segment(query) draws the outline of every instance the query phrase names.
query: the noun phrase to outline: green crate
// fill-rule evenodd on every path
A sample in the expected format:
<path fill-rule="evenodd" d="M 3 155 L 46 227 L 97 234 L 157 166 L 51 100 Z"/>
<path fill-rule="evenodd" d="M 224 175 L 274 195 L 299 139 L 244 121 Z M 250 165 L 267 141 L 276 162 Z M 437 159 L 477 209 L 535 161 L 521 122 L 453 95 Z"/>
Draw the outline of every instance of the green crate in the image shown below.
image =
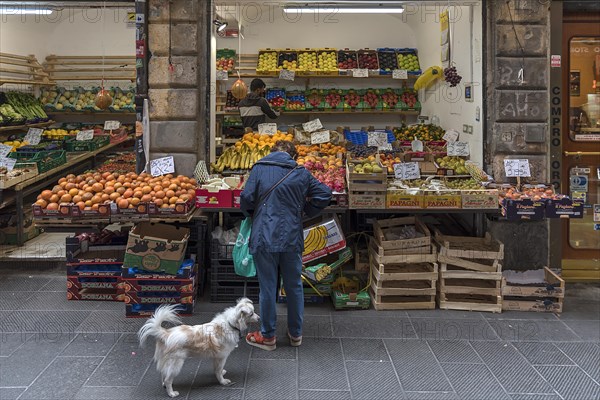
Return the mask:
<path fill-rule="evenodd" d="M 66 151 L 62 150 L 56 151 L 47 151 L 39 152 L 34 156 L 30 158 L 24 159 L 20 159 L 15 152 L 9 153 L 9 157 L 12 158 L 18 159 L 18 161 L 14 167 L 19 167 L 21 164 L 36 163 L 38 169 L 38 173 L 43 173 L 60 166 L 67 162 L 66 155 Z"/>
<path fill-rule="evenodd" d="M 336 310 L 351 309 L 370 309 L 371 299 L 369 293 L 365 290 L 352 294 L 347 294 L 342 292 L 338 290 L 334 290 L 331 292 L 331 296 L 334 307 Z"/>
<path fill-rule="evenodd" d="M 99 136 L 95 136 L 92 140 L 86 141 L 78 141 L 74 138 L 70 138 L 65 140 L 64 145 L 64 149 L 68 152 L 79 152 L 94 151 L 107 145 L 110 143 L 110 137 L 107 135 L 101 135 Z"/>
<path fill-rule="evenodd" d="M 217 59 L 222 58 L 227 58 L 227 59 L 231 58 L 235 58 L 236 54 L 236 51 L 233 49 L 229 49 L 225 48 L 223 49 L 217 49 L 216 56 Z"/>

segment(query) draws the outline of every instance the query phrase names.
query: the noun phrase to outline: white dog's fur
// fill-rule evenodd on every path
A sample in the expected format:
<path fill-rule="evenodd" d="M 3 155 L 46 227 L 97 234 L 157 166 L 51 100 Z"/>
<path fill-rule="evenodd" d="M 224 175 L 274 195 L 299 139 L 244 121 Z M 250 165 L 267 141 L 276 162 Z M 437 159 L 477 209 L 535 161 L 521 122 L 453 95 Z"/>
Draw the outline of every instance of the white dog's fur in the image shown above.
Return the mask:
<path fill-rule="evenodd" d="M 246 331 L 248 323 L 259 321 L 259 316 L 254 313 L 254 307 L 252 301 L 246 298 L 238 299 L 237 305 L 229 308 L 214 317 L 211 322 L 200 325 L 181 325 L 182 321 L 176 313 L 177 305 L 163 305 L 158 308 L 153 315 L 138 332 L 138 336 L 141 346 L 151 336 L 156 339 L 156 345 L 154 359 L 157 365 L 157 369 L 161 374 L 163 385 L 170 397 L 175 397 L 180 394 L 172 389 L 173 380 L 179 373 L 184 363 L 185 359 L 191 356 L 199 356 L 213 359 L 213 366 L 216 377 L 221 385 L 229 385 L 232 381 L 223 377 L 226 372 L 223 368 L 229 355 L 237 346 L 242 332 Z M 162 327 L 164 321 L 178 326 L 167 328 Z"/>

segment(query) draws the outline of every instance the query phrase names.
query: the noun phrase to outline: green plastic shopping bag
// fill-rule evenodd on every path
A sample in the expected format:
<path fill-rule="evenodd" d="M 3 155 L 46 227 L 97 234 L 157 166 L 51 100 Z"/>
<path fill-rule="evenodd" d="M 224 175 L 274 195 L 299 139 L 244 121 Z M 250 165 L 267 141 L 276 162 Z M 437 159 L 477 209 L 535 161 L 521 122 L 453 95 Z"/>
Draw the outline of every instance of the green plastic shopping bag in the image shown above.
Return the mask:
<path fill-rule="evenodd" d="M 254 261 L 249 249 L 252 224 L 252 218 L 248 217 L 243 220 L 241 224 L 239 233 L 232 254 L 235 272 L 241 276 L 248 277 L 252 277 L 256 276 L 256 269 Z"/>

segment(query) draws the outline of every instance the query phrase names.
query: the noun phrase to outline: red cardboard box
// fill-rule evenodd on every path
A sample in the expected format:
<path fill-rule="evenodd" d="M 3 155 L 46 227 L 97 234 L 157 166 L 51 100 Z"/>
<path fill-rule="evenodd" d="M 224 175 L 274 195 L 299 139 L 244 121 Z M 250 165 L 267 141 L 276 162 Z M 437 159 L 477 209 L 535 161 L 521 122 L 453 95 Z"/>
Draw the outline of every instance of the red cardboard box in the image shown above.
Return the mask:
<path fill-rule="evenodd" d="M 72 288 L 67 290 L 67 300 L 81 300 L 104 301 L 123 301 L 123 295 L 118 294 L 116 290 L 112 289 L 80 289 Z"/>
<path fill-rule="evenodd" d="M 233 192 L 233 207 L 238 208 L 242 207 L 241 206 L 241 196 L 242 190 L 238 189 L 234 189 Z"/>
<path fill-rule="evenodd" d="M 118 289 L 121 293 L 138 292 L 168 292 L 189 293 L 194 294 L 197 287 L 195 277 L 190 279 L 122 279 Z"/>
<path fill-rule="evenodd" d="M 80 290 L 85 289 L 95 289 L 93 290 L 102 289 L 109 289 L 115 292 L 120 284 L 121 277 L 117 276 L 101 276 L 87 277 L 71 276 L 67 276 L 67 290 L 76 289 Z"/>
<path fill-rule="evenodd" d="M 201 189 L 196 189 L 196 207 L 201 208 L 233 208 L 233 190 L 228 190 L 210 191 L 207 189 L 203 189 L 199 188 Z"/>

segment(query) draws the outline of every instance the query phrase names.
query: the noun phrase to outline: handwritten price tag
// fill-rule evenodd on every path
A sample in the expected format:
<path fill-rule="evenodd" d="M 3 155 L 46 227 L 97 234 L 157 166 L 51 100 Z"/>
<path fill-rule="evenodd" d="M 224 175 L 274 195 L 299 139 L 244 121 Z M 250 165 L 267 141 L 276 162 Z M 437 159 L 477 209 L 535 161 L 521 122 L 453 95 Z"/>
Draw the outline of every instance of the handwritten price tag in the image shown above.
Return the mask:
<path fill-rule="evenodd" d="M 258 128 L 259 134 L 275 135 L 277 132 L 277 124 L 275 123 L 263 123 L 258 125 Z"/>
<path fill-rule="evenodd" d="M 29 129 L 23 140 L 27 142 L 28 144 L 33 145 L 37 145 L 40 143 L 43 131 L 43 129 L 37 128 L 29 128 Z"/>
<path fill-rule="evenodd" d="M 455 141 L 457 142 L 449 142 L 447 146 L 447 152 L 449 156 L 469 156 L 470 154 L 469 143 L 467 142 L 461 142 Z"/>
<path fill-rule="evenodd" d="M 415 179 L 419 179 L 421 175 L 420 176 L 420 171 L 418 162 L 408 162 L 406 163 L 397 163 L 393 165 L 395 177 L 398 179 L 408 179 L 406 180 Z"/>
<path fill-rule="evenodd" d="M 164 157 L 150 161 L 150 171 L 152 176 L 161 176 L 167 174 L 174 173 L 175 169 L 173 156 Z"/>
<path fill-rule="evenodd" d="M 505 172 L 507 177 L 530 177 L 531 175 L 529 161 L 526 159 L 505 159 L 504 162 Z"/>
<path fill-rule="evenodd" d="M 378 150 L 382 151 L 391 150 L 389 151 L 393 150 L 392 144 L 391 143 L 387 143 L 383 146 L 379 146 L 378 149 Z"/>
<path fill-rule="evenodd" d="M 9 172 L 13 170 L 17 160 L 16 159 L 8 158 L 0 158 L 0 166 L 5 167 L 6 167 Z"/>
<path fill-rule="evenodd" d="M 311 133 L 323 128 L 323 126 L 319 119 L 316 119 L 302 124 L 303 129 L 307 132 Z"/>
<path fill-rule="evenodd" d="M 217 71 L 216 72 L 216 80 L 224 80 L 224 81 L 228 80 L 229 75 L 228 72 L 228 71 L 219 70 Z"/>
<path fill-rule="evenodd" d="M 412 141 L 411 144 L 412 151 L 417 152 L 423 152 L 423 142 L 415 139 L 415 140 Z"/>
<path fill-rule="evenodd" d="M 385 146 L 389 143 L 388 142 L 387 132 L 382 132 L 375 131 L 371 132 L 368 132 L 368 146 L 372 146 L 380 148 Z"/>
<path fill-rule="evenodd" d="M 295 71 L 292 70 L 282 69 L 279 74 L 279 79 L 282 80 L 287 80 L 294 81 L 295 79 Z"/>
<path fill-rule="evenodd" d="M 88 141 L 93 139 L 94 137 L 94 131 L 92 130 L 82 130 L 78 132 L 77 131 L 76 140 L 79 141 Z"/>
<path fill-rule="evenodd" d="M 12 146 L 8 146 L 3 144 L 0 144 L 0 158 L 5 158 L 11 152 L 12 148 Z"/>
<path fill-rule="evenodd" d="M 104 130 L 115 130 L 120 128 L 121 124 L 119 121 L 105 121 L 104 126 Z"/>
<path fill-rule="evenodd" d="M 321 131 L 313 132 L 311 135 L 311 144 L 317 144 L 326 143 L 330 142 L 330 134 L 329 130 L 324 130 L 326 131 Z"/>
<path fill-rule="evenodd" d="M 368 69 L 353 69 L 352 71 L 353 77 L 360 78 L 364 78 L 369 76 L 368 73 Z"/>
<path fill-rule="evenodd" d="M 454 142 L 458 140 L 459 136 L 459 132 L 458 132 L 454 130 L 447 130 L 442 138 L 442 139 L 448 142 Z"/>
<path fill-rule="evenodd" d="M 395 79 L 400 79 L 404 80 L 408 79 L 408 70 L 396 69 L 392 71 L 392 78 Z"/>

